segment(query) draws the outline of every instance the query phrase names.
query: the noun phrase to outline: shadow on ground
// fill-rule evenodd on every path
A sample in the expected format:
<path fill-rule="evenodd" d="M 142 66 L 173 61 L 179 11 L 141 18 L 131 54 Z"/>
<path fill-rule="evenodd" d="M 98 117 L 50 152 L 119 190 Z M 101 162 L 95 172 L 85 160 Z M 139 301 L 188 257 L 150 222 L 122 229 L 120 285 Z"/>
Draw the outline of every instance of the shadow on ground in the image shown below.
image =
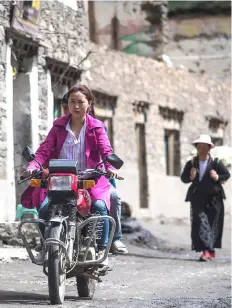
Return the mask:
<path fill-rule="evenodd" d="M 0 290 L 0 302 L 2 305 L 7 304 L 26 305 L 32 305 L 39 306 L 48 305 L 49 303 L 49 299 L 48 295 L 41 294 L 32 292 L 28 293 L 23 291 L 24 292 L 12 291 L 8 291 Z"/>
<path fill-rule="evenodd" d="M 8 304 L 21 305 L 28 306 L 26 305 L 34 306 L 46 306 L 50 305 L 49 296 L 44 294 L 36 293 L 32 292 L 28 293 L 26 292 L 12 291 L 14 290 L 8 291 L 0 290 L 0 301 L 1 305 Z M 65 296 L 65 301 L 84 301 L 82 300 L 88 301 L 92 299 L 88 298 L 80 298 L 77 296 Z"/>

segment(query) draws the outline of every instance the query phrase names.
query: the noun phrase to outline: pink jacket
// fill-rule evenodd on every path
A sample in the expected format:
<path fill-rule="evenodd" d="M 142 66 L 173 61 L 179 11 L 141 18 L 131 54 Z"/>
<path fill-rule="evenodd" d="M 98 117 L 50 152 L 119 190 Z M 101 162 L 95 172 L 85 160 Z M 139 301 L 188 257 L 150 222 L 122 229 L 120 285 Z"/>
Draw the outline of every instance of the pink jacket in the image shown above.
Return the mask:
<path fill-rule="evenodd" d="M 104 125 L 101 121 L 95 119 L 89 115 L 86 115 L 85 151 L 87 168 L 95 168 L 97 164 L 101 159 L 105 159 L 106 155 L 111 154 L 112 150 L 108 137 L 105 130 Z M 55 120 L 52 128 L 49 132 L 44 142 L 43 142 L 35 153 L 37 161 L 41 163 L 45 169 L 48 167 L 49 160 L 58 158 L 64 142 L 66 140 L 67 134 L 66 126 L 71 117 L 69 114 L 68 116 L 64 116 Z M 21 200 L 22 205 L 27 208 L 40 207 L 47 194 L 47 190 L 38 188 L 31 187 L 29 186 L 22 195 Z M 94 188 L 89 189 L 89 191 L 92 201 L 99 200 L 104 200 L 109 210 L 110 207 L 110 188 L 111 186 L 109 182 L 105 177 L 101 177 Z M 27 167 L 33 169 L 37 169 L 38 165 L 35 161 L 31 161 Z M 107 171 L 110 167 L 113 169 L 108 163 L 104 163 Z"/>

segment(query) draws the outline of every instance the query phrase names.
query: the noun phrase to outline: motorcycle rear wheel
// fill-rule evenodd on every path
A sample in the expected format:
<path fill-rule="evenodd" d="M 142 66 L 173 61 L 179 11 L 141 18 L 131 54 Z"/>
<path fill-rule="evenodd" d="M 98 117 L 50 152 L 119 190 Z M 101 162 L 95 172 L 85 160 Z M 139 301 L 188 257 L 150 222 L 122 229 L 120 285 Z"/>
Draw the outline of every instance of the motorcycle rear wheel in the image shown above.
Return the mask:
<path fill-rule="evenodd" d="M 93 298 L 93 297 L 95 290 L 96 282 L 95 280 L 85 276 L 78 276 L 77 278 L 76 276 L 77 288 L 79 297 L 86 298 Z"/>
<path fill-rule="evenodd" d="M 59 245 L 51 245 L 48 250 L 48 283 L 49 295 L 50 301 L 52 305 L 61 304 L 63 304 L 64 300 L 65 292 L 66 274 L 62 274 L 62 269 L 64 266 L 64 255 Z M 49 238 L 54 238 L 59 240 L 64 241 L 64 231 L 63 227 L 57 226 L 52 226 L 49 234 Z"/>

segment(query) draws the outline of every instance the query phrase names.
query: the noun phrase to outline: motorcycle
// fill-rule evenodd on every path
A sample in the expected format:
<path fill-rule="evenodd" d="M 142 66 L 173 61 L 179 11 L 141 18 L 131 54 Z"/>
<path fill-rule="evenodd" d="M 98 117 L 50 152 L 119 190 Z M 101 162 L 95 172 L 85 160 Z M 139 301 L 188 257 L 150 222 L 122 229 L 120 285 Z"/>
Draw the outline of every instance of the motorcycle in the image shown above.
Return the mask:
<path fill-rule="evenodd" d="M 94 214 L 90 214 L 91 201 L 87 189 L 93 187 L 101 176 L 108 177 L 108 174 L 98 167 L 106 161 L 118 170 L 124 163 L 117 155 L 113 154 L 108 155 L 105 161 L 100 162 L 95 169 L 88 169 L 84 171 L 79 171 L 75 160 L 58 159 L 50 160 L 48 169 L 43 169 L 28 146 L 23 151 L 23 155 L 29 162 L 33 160 L 36 161 L 40 168 L 34 171 L 30 177 L 24 178 L 22 175 L 18 184 L 29 180 L 31 187 L 47 188 L 48 196 L 48 216 L 46 221 L 42 219 L 23 219 L 19 225 L 19 234 L 25 246 L 32 263 L 43 266 L 43 272 L 48 278 L 48 284 L 49 296 L 51 304 L 60 304 L 64 303 L 66 278 L 76 277 L 77 289 L 79 297 L 85 297 L 92 298 L 95 291 L 96 281 L 101 282 L 101 277 L 107 274 L 108 269 L 99 266 L 108 256 L 115 230 L 115 222 L 113 218 L 109 216 L 100 216 L 98 213 Z M 28 223 L 35 225 L 41 238 L 42 246 L 42 262 L 37 261 L 33 253 L 23 230 L 23 226 Z M 103 256 L 99 255 L 97 243 L 101 236 L 104 222 L 107 218 L 110 223 L 110 229 L 109 240 Z M 39 223 L 45 225 L 45 235 L 43 237 L 39 227 Z M 119 175 L 118 180 L 124 180 Z"/>

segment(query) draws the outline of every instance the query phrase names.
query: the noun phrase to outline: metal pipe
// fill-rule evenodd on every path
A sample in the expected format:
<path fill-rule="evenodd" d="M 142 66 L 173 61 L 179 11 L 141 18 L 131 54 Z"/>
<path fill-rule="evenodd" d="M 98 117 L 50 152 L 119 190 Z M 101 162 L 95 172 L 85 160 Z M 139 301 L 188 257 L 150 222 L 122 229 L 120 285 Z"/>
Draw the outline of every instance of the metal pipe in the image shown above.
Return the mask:
<path fill-rule="evenodd" d="M 90 265 L 94 265 L 102 263 L 107 257 L 110 249 L 113 238 L 115 232 L 116 224 L 113 218 L 109 216 L 93 216 L 82 222 L 78 225 L 77 224 L 77 229 L 80 230 L 86 225 L 90 222 L 93 221 L 101 219 L 109 219 L 109 220 L 111 223 L 111 229 L 107 246 L 105 252 L 104 256 L 100 259 L 94 260 L 76 261 L 76 265 L 83 266 Z"/>
<path fill-rule="evenodd" d="M 86 259 L 91 243 L 92 240 L 95 234 L 94 232 L 98 221 L 96 220 L 92 223 L 94 223 L 92 227 L 92 232 L 89 238 L 88 243 L 86 247 L 85 254 L 84 252 L 83 262 L 87 260 Z"/>
<path fill-rule="evenodd" d="M 41 262 L 38 262 L 35 258 L 30 247 L 26 238 L 22 230 L 23 225 L 27 223 L 36 224 L 36 227 L 38 231 L 42 241 L 42 242 L 44 246 L 44 239 L 42 234 L 38 226 L 38 223 L 41 223 L 45 225 L 48 224 L 42 219 L 25 219 L 19 224 L 18 228 L 18 232 L 24 244 L 30 258 L 32 262 L 33 263 L 37 265 L 41 265 Z"/>

